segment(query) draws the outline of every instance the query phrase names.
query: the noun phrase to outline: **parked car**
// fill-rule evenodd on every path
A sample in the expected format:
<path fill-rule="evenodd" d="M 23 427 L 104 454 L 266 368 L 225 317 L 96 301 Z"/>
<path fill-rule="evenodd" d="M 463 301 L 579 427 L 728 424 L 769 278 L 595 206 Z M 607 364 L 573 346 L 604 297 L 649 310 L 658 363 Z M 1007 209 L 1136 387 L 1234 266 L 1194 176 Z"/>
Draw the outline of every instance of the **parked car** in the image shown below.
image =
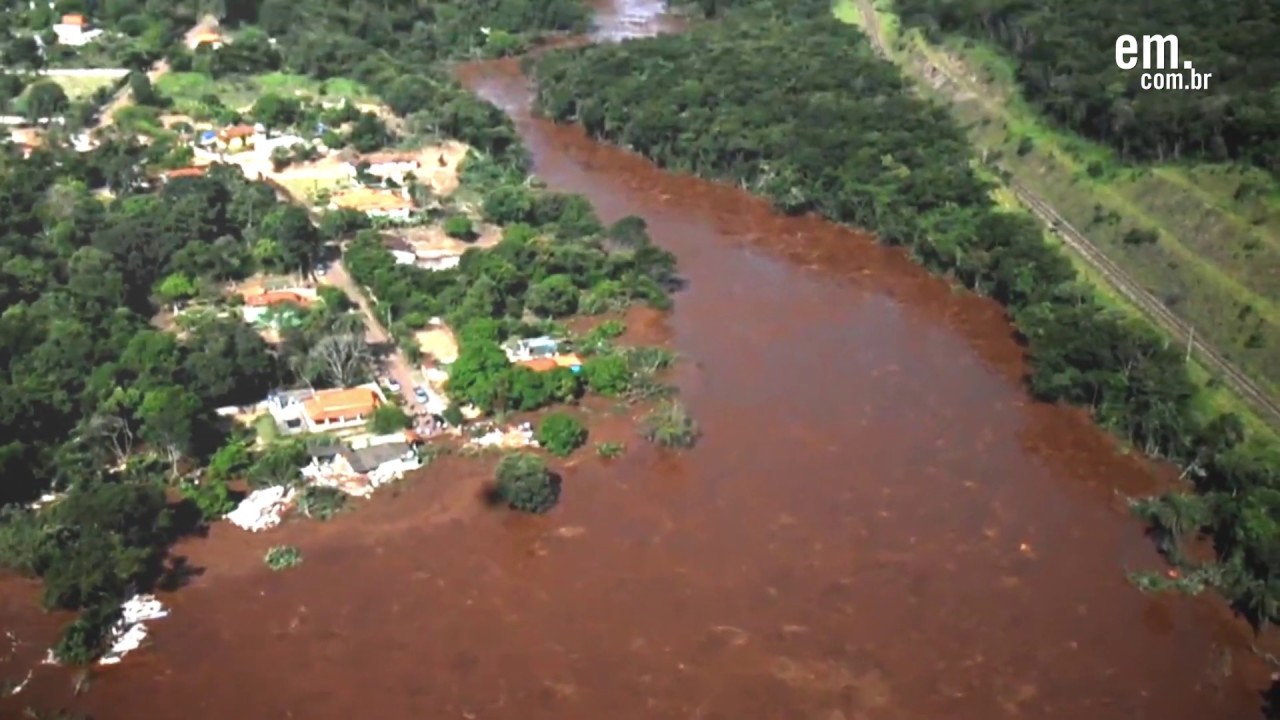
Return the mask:
<path fill-rule="evenodd" d="M 323 263 L 314 265 L 314 274 L 317 276 L 324 276 L 327 271 L 327 266 Z"/>
<path fill-rule="evenodd" d="M 415 387 L 414 393 L 416 398 L 419 402 L 424 404 L 428 401 L 428 397 L 427 393 L 425 389 L 419 386 L 420 387 Z"/>
<path fill-rule="evenodd" d="M 396 393 L 400 392 L 401 387 L 399 383 L 393 378 L 384 378 L 384 384 L 391 392 Z"/>

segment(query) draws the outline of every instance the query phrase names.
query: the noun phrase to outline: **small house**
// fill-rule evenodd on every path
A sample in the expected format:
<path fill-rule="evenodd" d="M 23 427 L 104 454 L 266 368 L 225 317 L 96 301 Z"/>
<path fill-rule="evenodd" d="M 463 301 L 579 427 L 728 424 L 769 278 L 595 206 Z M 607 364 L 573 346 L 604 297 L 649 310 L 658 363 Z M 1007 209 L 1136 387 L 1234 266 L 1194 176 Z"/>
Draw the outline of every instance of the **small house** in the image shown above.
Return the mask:
<path fill-rule="evenodd" d="M 536 372 L 548 372 L 560 368 L 567 368 L 576 374 L 581 372 L 582 360 L 575 354 L 535 357 L 529 359 L 516 361 L 516 365 L 528 368 Z"/>
<path fill-rule="evenodd" d="M 514 363 L 540 358 L 550 358 L 556 355 L 560 343 L 549 336 L 541 336 L 533 338 L 509 340 L 502 346 L 509 360 Z"/>
<path fill-rule="evenodd" d="M 191 40 L 191 49 L 197 49 L 202 47 L 206 47 L 214 50 L 219 49 L 225 44 L 225 37 L 216 31 L 210 30 L 206 30 L 197 33 Z"/>
<path fill-rule="evenodd" d="M 81 46 L 91 42 L 101 35 L 103 31 L 99 29 L 92 29 L 84 16 L 80 14 L 66 14 L 61 17 L 60 22 L 53 25 L 52 29 L 56 36 L 59 44 L 74 46 Z"/>
<path fill-rule="evenodd" d="M 205 176 L 207 172 L 207 168 L 203 167 L 194 167 L 189 167 L 172 170 L 167 172 L 162 175 L 162 179 L 167 182 L 174 179 L 183 178 L 201 177 Z"/>
<path fill-rule="evenodd" d="M 368 163 L 366 174 L 384 180 L 392 180 L 398 184 L 404 184 L 406 174 L 419 170 L 420 166 L 417 156 L 411 153 L 383 152 L 362 156 L 355 165 L 349 164 L 353 175 L 358 165 Z"/>
<path fill-rule="evenodd" d="M 267 316 L 288 307 L 306 308 L 310 306 L 312 299 L 297 292 L 285 290 L 279 291 L 267 291 L 244 295 L 245 304 L 242 308 L 242 314 L 246 322 L 254 324 L 262 324 L 267 320 Z"/>

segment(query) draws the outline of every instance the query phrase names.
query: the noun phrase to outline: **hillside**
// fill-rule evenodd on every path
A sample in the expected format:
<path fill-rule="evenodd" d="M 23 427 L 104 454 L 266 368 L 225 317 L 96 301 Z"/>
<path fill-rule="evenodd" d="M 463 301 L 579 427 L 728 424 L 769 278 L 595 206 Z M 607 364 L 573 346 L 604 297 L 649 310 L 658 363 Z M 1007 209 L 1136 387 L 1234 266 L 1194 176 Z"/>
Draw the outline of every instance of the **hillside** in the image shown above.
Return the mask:
<path fill-rule="evenodd" d="M 1030 70 L 1025 66 L 1003 54 L 1000 46 L 938 29 L 942 26 L 917 12 L 906 27 L 893 10 L 901 6 L 883 0 L 874 10 L 893 59 L 931 95 L 946 102 L 987 164 L 1050 201 L 1059 213 L 1203 338 L 1276 397 L 1280 382 L 1280 286 L 1280 189 L 1270 172 L 1243 162 L 1211 162 L 1206 154 L 1161 163 L 1145 161 L 1132 147 L 1127 153 L 1083 137 L 1061 126 L 1024 95 L 1018 79 Z M 837 15 L 860 24 L 871 3 L 837 3 Z M 1165 94 L 1185 104 L 1194 93 Z"/>

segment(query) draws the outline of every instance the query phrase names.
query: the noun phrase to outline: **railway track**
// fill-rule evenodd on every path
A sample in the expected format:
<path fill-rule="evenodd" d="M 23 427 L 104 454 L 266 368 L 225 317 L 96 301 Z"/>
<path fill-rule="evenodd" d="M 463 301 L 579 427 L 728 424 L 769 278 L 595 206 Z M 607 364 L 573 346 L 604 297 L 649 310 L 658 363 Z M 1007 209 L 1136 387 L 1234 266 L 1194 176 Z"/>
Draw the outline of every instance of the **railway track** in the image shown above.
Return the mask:
<path fill-rule="evenodd" d="M 1219 351 L 1196 338 L 1193 327 L 1176 315 L 1163 303 L 1129 275 L 1082 233 L 1073 226 L 1044 199 L 1017 181 L 1010 179 L 1006 184 L 1019 201 L 1095 271 L 1146 315 L 1155 324 L 1181 343 L 1186 344 L 1193 355 L 1272 426 L 1280 430 L 1280 404 L 1261 386 L 1241 371 Z M 881 35 L 878 19 L 870 0 L 856 0 L 868 38 L 876 51 L 887 60 L 892 60 Z M 967 86 L 963 79 L 956 77 L 947 67 L 939 65 L 933 68 L 955 87 L 962 88 Z"/>

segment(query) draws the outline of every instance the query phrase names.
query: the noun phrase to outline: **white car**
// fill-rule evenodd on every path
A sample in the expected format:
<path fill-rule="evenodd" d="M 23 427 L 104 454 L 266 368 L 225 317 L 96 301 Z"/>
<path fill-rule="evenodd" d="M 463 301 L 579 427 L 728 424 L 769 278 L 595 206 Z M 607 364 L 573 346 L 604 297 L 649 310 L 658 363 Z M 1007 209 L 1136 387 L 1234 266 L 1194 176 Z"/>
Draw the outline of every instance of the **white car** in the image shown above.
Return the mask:
<path fill-rule="evenodd" d="M 401 388 L 400 384 L 393 378 L 388 378 L 383 382 L 389 390 L 394 393 L 398 393 Z"/>
<path fill-rule="evenodd" d="M 421 387 L 415 387 L 414 393 L 417 400 L 421 403 L 425 404 L 428 400 L 428 395 L 425 389 Z"/>

